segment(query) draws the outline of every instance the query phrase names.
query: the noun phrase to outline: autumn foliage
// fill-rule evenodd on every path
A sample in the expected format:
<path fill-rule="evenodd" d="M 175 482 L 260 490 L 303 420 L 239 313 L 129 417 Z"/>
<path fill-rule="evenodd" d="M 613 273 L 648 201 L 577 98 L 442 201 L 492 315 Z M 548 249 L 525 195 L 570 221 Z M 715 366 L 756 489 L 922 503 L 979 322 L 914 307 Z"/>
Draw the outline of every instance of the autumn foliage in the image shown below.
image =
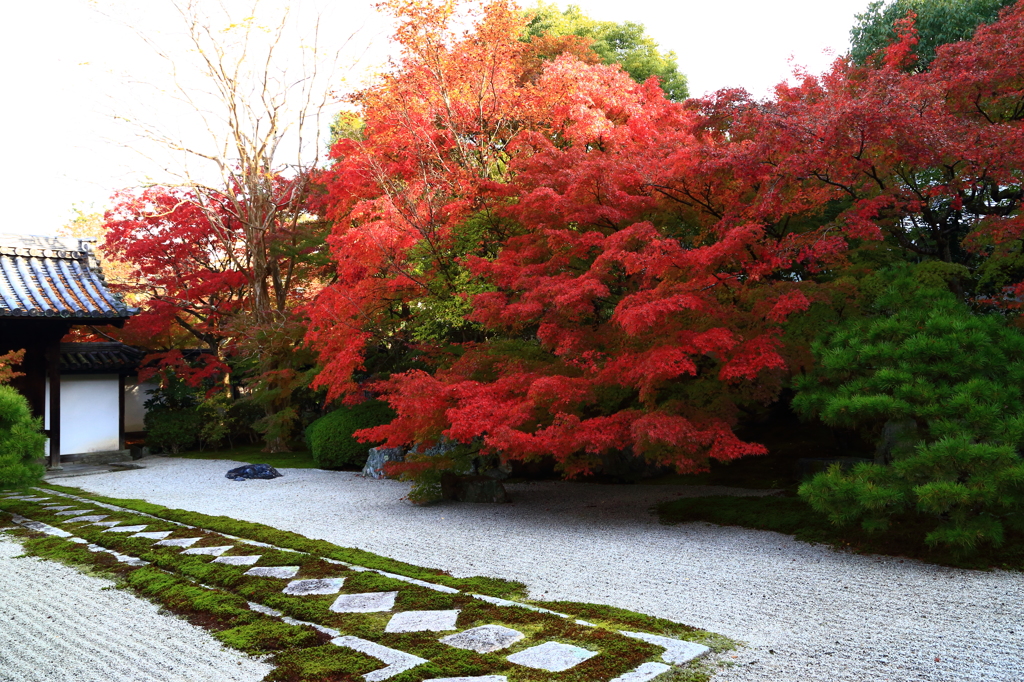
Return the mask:
<path fill-rule="evenodd" d="M 837 318 L 857 312 L 860 279 L 888 262 L 911 259 L 964 264 L 973 275 L 952 284 L 964 295 L 1013 308 L 1024 292 L 1019 205 L 1024 79 L 1024 8 L 1017 7 L 967 42 L 942 47 L 928 71 L 907 70 L 917 43 L 911 16 L 901 24 L 901 39 L 864 68 L 841 58 L 821 77 L 803 73 L 763 102 L 735 89 L 680 103 L 668 101 L 653 80 L 637 86 L 620 68 L 598 63 L 576 43 L 522 42 L 524 20 L 514 5 L 396 2 L 381 5 L 396 16 L 401 55 L 390 72 L 356 98 L 365 126 L 359 139 L 342 139 L 333 149 L 335 164 L 323 177 L 323 212 L 335 223 L 330 242 L 338 279 L 317 298 L 307 339 L 320 353 L 323 369 L 317 380 L 332 396 L 361 401 L 368 390 L 383 395 L 399 416 L 364 435 L 396 445 L 430 444 L 444 437 L 511 460 L 551 455 L 569 476 L 598 470 L 606 453 L 630 453 L 685 471 L 701 470 L 710 459 L 728 460 L 765 451 L 733 434 L 740 413 L 776 399 L 789 377 L 812 362 L 809 339 Z M 452 23 L 469 13 L 474 28 L 460 35 Z"/>

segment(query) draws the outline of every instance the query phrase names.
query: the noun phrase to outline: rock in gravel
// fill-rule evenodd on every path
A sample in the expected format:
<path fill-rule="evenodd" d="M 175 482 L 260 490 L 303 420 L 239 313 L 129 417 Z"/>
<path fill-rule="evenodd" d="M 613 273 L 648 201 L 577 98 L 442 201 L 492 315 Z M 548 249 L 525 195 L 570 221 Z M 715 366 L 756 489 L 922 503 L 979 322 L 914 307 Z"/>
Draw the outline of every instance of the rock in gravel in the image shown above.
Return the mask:
<path fill-rule="evenodd" d="M 367 461 L 362 470 L 362 476 L 373 479 L 381 479 L 386 477 L 383 468 L 386 463 L 393 462 L 403 462 L 407 450 L 403 448 L 390 448 L 376 447 L 369 450 Z"/>
<path fill-rule="evenodd" d="M 283 476 L 276 469 L 266 464 L 248 464 L 230 470 L 226 473 L 225 477 L 232 480 L 239 481 L 243 481 L 251 479 L 270 480 Z"/>

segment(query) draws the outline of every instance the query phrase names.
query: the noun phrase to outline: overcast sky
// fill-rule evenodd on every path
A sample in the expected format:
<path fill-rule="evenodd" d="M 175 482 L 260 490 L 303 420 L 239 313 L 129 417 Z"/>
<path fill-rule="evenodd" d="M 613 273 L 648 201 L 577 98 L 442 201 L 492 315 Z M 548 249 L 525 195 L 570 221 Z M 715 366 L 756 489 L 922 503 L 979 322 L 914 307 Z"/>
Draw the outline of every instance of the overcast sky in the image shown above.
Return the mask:
<path fill-rule="evenodd" d="M 159 101 L 158 92 L 139 83 L 159 84 L 166 69 L 145 44 L 115 18 L 124 19 L 173 48 L 175 22 L 164 0 L 48 0 L 12 3 L 4 9 L 0 35 L 2 147 L 2 188 L 5 204 L 3 232 L 52 234 L 73 215 L 73 209 L 102 210 L 112 191 L 150 179 L 159 180 L 166 159 L 144 159 L 130 126 L 115 118 L 130 111 L 127 101 Z M 865 10 L 869 0 L 720 0 L 716 2 L 633 0 L 577 0 L 576 4 L 595 19 L 642 22 L 661 47 L 676 51 L 681 69 L 688 77 L 693 96 L 727 87 L 743 87 L 757 96 L 768 96 L 773 85 L 787 78 L 796 65 L 816 73 L 825 70 L 833 59 L 847 50 L 849 30 L 856 14 Z M 324 13 L 322 41 L 340 46 L 355 31 L 335 80 L 352 79 L 386 59 L 387 27 L 367 0 L 296 0 L 291 3 L 307 16 Z M 215 7 L 219 0 L 200 0 Z M 100 14 L 97 7 L 115 16 Z"/>

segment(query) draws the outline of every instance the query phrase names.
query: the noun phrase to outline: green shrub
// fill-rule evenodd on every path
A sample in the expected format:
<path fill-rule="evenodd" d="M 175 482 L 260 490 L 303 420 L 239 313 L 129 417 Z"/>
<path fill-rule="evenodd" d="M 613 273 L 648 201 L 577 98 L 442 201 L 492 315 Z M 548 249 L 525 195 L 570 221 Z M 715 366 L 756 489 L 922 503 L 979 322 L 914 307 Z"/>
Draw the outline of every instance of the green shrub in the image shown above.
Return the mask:
<path fill-rule="evenodd" d="M 806 416 L 816 416 L 831 426 L 858 428 L 882 442 L 896 430 L 900 436 L 889 454 L 844 472 L 837 465 L 801 486 L 799 493 L 817 511 L 826 513 L 836 525 L 859 522 L 865 530 L 884 530 L 895 516 L 912 511 L 935 521 L 924 540 L 965 552 L 981 544 L 1001 545 L 1006 527 L 1024 529 L 1024 462 L 1018 449 L 1024 444 L 1024 335 L 998 314 L 977 314 L 933 277 L 935 268 L 897 271 L 875 302 L 871 316 L 841 325 L 812 347 L 818 363 L 813 372 L 798 379 L 794 409 Z"/>
<path fill-rule="evenodd" d="M 204 425 L 201 413 L 194 406 L 185 408 L 161 408 L 151 409 L 146 414 L 144 420 L 146 431 L 146 443 L 152 448 L 157 448 L 165 452 L 176 454 L 192 448 L 199 440 Z"/>
<path fill-rule="evenodd" d="M 350 466 L 361 467 L 365 464 L 369 450 L 375 444 L 358 442 L 352 435 L 357 430 L 385 424 L 391 421 L 396 416 L 393 410 L 385 403 L 378 401 L 369 401 L 350 407 L 345 407 L 331 412 L 310 424 L 305 433 L 306 441 L 315 462 L 321 467 L 339 467 Z"/>
<path fill-rule="evenodd" d="M 28 486 L 38 482 L 46 471 L 41 461 L 45 457 L 44 446 L 47 437 L 41 432 L 41 420 L 32 416 L 27 399 L 10 386 L 0 385 L 0 489 L 22 487 Z"/>

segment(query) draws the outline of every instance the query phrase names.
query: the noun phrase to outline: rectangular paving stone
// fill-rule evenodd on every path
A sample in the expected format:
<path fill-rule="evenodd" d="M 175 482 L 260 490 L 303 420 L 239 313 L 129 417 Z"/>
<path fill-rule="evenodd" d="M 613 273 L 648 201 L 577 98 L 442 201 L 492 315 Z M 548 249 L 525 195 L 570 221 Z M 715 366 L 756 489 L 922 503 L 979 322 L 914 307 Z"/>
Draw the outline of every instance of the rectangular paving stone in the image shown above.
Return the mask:
<path fill-rule="evenodd" d="M 327 579 L 310 579 L 291 581 L 284 589 L 282 593 L 292 595 L 322 595 L 335 594 L 339 592 L 344 582 L 344 578 L 329 578 Z"/>
<path fill-rule="evenodd" d="M 54 512 L 59 511 L 68 510 L 73 508 L 73 505 L 41 505 L 50 509 L 48 510 Z"/>
<path fill-rule="evenodd" d="M 381 592 L 340 595 L 331 606 L 330 610 L 341 613 L 361 613 L 384 612 L 393 610 L 397 591 L 390 592 Z"/>
<path fill-rule="evenodd" d="M 45 501 L 51 499 L 47 497 L 23 496 L 16 496 L 8 498 L 13 500 L 31 502 L 40 502 Z"/>
<path fill-rule="evenodd" d="M 258 562 L 262 555 L 237 555 L 235 556 L 221 556 L 213 560 L 213 562 L 231 565 L 242 566 L 250 566 Z"/>
<path fill-rule="evenodd" d="M 135 525 L 133 526 L 116 526 L 105 529 L 103 532 L 126 533 L 136 533 L 144 530 L 149 526 L 145 525 Z"/>
<path fill-rule="evenodd" d="M 110 515 L 87 515 L 73 518 L 64 522 L 66 523 L 94 522 L 102 521 Z"/>
<path fill-rule="evenodd" d="M 85 514 L 94 512 L 97 510 L 89 509 L 79 509 L 75 510 L 70 510 L 60 511 L 55 514 L 57 516 L 72 516 Z"/>
<path fill-rule="evenodd" d="M 507 660 L 518 665 L 553 672 L 560 672 L 570 669 L 596 655 L 598 652 L 588 650 L 577 646 L 556 642 L 547 642 L 507 656 Z"/>
<path fill-rule="evenodd" d="M 506 648 L 525 637 L 521 632 L 501 625 L 491 624 L 468 629 L 462 632 L 442 638 L 438 641 L 453 647 L 474 651 L 478 653 L 488 653 Z"/>
<path fill-rule="evenodd" d="M 329 628 L 312 622 L 295 619 L 284 615 L 281 619 L 286 624 L 311 627 L 333 638 L 341 636 L 341 632 L 332 628 Z"/>
<path fill-rule="evenodd" d="M 460 610 L 431 610 L 429 611 L 406 611 L 395 614 L 390 620 L 385 629 L 387 633 L 395 633 L 454 630 Z"/>
<path fill-rule="evenodd" d="M 385 668 L 373 671 L 364 675 L 365 682 L 380 682 L 427 662 L 426 660 L 405 652 L 388 647 L 354 636 L 343 636 L 331 640 L 332 644 L 353 649 L 382 661 L 386 664 Z"/>
<path fill-rule="evenodd" d="M 192 538 L 180 538 L 162 540 L 153 544 L 155 546 L 189 547 L 203 538 L 199 537 L 194 537 Z"/>
<path fill-rule="evenodd" d="M 254 567 L 245 572 L 246 575 L 261 577 L 266 577 L 284 579 L 291 579 L 297 574 L 300 568 L 299 566 L 271 566 L 269 567 Z"/>
<path fill-rule="evenodd" d="M 96 522 L 90 525 L 92 525 L 109 528 L 116 526 L 122 522 L 116 521 L 112 521 L 108 522 L 104 521 L 102 522 Z"/>
<path fill-rule="evenodd" d="M 666 662 L 678 665 L 684 664 L 709 652 L 709 647 L 696 643 L 658 635 L 644 633 L 621 631 L 623 635 L 644 641 L 666 649 L 662 656 Z"/>
<path fill-rule="evenodd" d="M 172 531 L 151 531 L 149 532 L 141 532 L 133 534 L 131 537 L 136 537 L 155 540 L 161 540 L 172 534 Z"/>
<path fill-rule="evenodd" d="M 185 550 L 182 554 L 195 555 L 205 555 L 218 556 L 233 548 L 234 547 L 229 545 L 227 546 L 216 546 L 193 548 Z"/>
<path fill-rule="evenodd" d="M 284 614 L 281 612 L 260 604 L 252 602 L 247 602 L 248 606 L 250 610 L 254 611 L 275 617 L 280 617 Z"/>
<path fill-rule="evenodd" d="M 641 665 L 637 668 L 618 677 L 609 682 L 647 682 L 652 679 L 665 672 L 671 670 L 671 666 L 665 664 L 653 662 L 649 662 Z"/>

